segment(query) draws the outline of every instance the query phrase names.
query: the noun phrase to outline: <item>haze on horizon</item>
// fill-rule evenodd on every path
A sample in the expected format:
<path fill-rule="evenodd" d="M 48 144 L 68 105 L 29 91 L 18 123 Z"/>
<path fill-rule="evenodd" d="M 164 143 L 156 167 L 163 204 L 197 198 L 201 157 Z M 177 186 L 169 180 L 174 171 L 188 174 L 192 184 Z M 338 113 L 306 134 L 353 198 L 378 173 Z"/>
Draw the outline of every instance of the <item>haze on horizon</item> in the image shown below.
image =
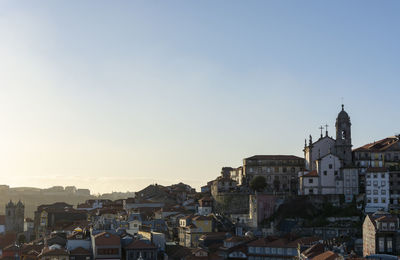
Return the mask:
<path fill-rule="evenodd" d="M 92 192 L 136 191 L 152 183 L 167 185 L 181 181 L 198 188 L 219 175 L 222 166 L 240 166 L 243 158 L 257 154 L 292 154 L 301 156 L 305 138 L 311 133 L 317 139 L 320 125 L 329 124 L 330 135 L 334 135 L 334 122 L 343 98 L 346 110 L 352 119 L 352 139 L 355 147 L 400 132 L 398 116 L 400 41 L 400 2 L 396 1 L 186 1 L 50 1 L 0 1 L 0 141 L 0 161 L 1 183 L 16 186 L 48 187 L 55 185 L 74 185 L 80 188 L 90 188 Z"/>

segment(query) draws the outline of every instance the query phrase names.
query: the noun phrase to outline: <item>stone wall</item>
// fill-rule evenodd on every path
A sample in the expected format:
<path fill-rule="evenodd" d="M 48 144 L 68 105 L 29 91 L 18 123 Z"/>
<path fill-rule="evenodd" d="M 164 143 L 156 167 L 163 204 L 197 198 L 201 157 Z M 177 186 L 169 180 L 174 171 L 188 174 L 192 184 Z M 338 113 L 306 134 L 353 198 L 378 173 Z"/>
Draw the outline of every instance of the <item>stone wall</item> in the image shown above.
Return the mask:
<path fill-rule="evenodd" d="M 215 212 L 219 213 L 230 214 L 248 214 L 249 210 L 249 195 L 248 193 L 240 192 L 227 192 L 225 193 L 218 193 L 213 195 Z"/>

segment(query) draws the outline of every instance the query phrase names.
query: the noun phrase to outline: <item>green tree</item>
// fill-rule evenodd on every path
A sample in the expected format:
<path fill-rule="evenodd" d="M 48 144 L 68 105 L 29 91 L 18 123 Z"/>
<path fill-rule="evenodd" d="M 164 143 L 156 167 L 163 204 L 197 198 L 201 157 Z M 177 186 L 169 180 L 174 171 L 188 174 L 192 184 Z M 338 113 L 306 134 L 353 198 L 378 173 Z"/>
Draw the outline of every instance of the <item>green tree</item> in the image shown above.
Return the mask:
<path fill-rule="evenodd" d="M 266 187 L 267 186 L 266 179 L 262 176 L 257 176 L 253 178 L 250 183 L 250 187 L 252 190 L 259 191 L 263 191 Z"/>

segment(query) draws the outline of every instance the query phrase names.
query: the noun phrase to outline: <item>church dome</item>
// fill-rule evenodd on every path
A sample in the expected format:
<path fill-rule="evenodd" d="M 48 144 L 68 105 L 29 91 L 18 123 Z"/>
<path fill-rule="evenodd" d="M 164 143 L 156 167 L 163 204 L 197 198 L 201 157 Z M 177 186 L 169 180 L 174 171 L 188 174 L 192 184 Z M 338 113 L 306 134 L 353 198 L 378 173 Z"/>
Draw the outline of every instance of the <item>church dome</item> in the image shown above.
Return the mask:
<path fill-rule="evenodd" d="M 349 115 L 347 113 L 344 109 L 344 105 L 342 103 L 342 109 L 338 115 L 338 118 L 336 119 L 349 119 Z"/>

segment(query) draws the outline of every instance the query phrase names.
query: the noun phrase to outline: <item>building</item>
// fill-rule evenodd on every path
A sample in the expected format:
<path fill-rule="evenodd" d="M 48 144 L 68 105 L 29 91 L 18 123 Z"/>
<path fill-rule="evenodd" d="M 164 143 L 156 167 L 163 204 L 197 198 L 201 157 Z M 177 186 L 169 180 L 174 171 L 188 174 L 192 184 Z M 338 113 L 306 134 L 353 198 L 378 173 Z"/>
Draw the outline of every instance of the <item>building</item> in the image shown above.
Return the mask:
<path fill-rule="evenodd" d="M 55 247 L 51 246 L 49 247 L 44 247 L 42 251 L 37 257 L 40 260 L 69 260 L 69 255 L 67 251 L 66 250 L 59 247 Z"/>
<path fill-rule="evenodd" d="M 157 258 L 157 247 L 154 245 L 149 241 L 140 240 L 136 239 L 126 246 L 125 247 L 125 252 L 126 256 L 125 257 L 126 260 L 134 260 L 138 259 L 149 260 L 156 260 Z"/>
<path fill-rule="evenodd" d="M 350 119 L 342 104 L 342 109 L 337 116 L 335 125 L 336 129 L 336 140 L 328 135 L 327 124 L 324 137 L 322 132 L 323 128 L 321 126 L 321 137 L 315 142 L 312 141 L 312 136 L 310 135 L 308 146 L 306 139 L 304 148 L 305 164 L 306 171 L 299 172 L 299 195 L 305 195 L 316 194 L 320 195 L 341 194 L 345 195 L 346 202 L 352 201 L 355 195 L 359 195 L 359 171 L 357 167 L 354 167 L 352 159 L 351 123 Z"/>
<path fill-rule="evenodd" d="M 195 216 L 191 215 L 181 218 L 179 221 L 179 244 L 186 247 L 197 247 L 199 244 L 199 239 L 203 234 L 212 232 L 213 224 L 213 218 L 210 216 Z"/>
<path fill-rule="evenodd" d="M 94 235 L 92 235 L 92 241 L 93 259 L 121 259 L 121 244 L 120 237 L 116 235 L 112 234 L 108 232 L 104 232 Z"/>
<path fill-rule="evenodd" d="M 209 197 L 203 197 L 198 201 L 199 203 L 198 210 L 198 214 L 201 215 L 208 215 L 212 213 L 213 203 L 213 199 Z"/>
<path fill-rule="evenodd" d="M 256 155 L 251 157 L 243 159 L 243 172 L 246 179 L 246 183 L 249 184 L 252 179 L 257 176 L 262 176 L 266 178 L 267 187 L 270 191 L 279 192 L 290 194 L 297 194 L 297 173 L 304 170 L 304 159 L 293 155 Z"/>
<path fill-rule="evenodd" d="M 319 139 L 315 142 L 312 141 L 312 137 L 310 134 L 309 143 L 307 146 L 307 139 L 305 142 L 304 152 L 306 163 L 306 169 L 310 171 L 317 169 L 316 161 L 330 153 L 337 156 L 340 160 L 343 166 L 348 166 L 352 165 L 352 152 L 351 127 L 351 123 L 350 118 L 347 113 L 344 109 L 344 105 L 342 105 L 342 109 L 337 116 L 335 125 L 336 129 L 336 140 L 328 136 L 328 125 L 326 125 L 325 137 L 322 132 L 323 128 L 321 126 L 321 134 Z"/>
<path fill-rule="evenodd" d="M 90 250 L 89 250 L 82 247 L 78 247 L 69 251 L 70 259 L 71 260 L 89 260 L 93 259 L 92 252 L 91 248 Z"/>
<path fill-rule="evenodd" d="M 389 172 L 390 195 L 389 208 L 399 210 L 400 208 L 400 160 L 400 135 L 393 136 L 361 146 L 353 151 L 355 164 L 360 168 L 360 177 L 361 187 L 363 187 L 365 183 L 365 172 L 370 167 L 385 167 Z"/>
<path fill-rule="evenodd" d="M 363 173 L 369 167 L 385 167 L 391 170 L 400 170 L 400 135 L 385 138 L 381 140 L 361 146 L 353 151 L 354 155 L 354 159 L 357 166 L 363 168 Z"/>
<path fill-rule="evenodd" d="M 382 167 L 368 167 L 365 174 L 366 182 L 366 188 L 365 186 L 366 194 L 366 199 L 365 212 L 370 213 L 374 212 L 378 210 L 382 210 L 387 211 L 389 207 L 390 192 L 389 179 L 389 173 L 386 168 Z"/>
<path fill-rule="evenodd" d="M 397 255 L 398 252 L 396 248 L 396 244 L 398 243 L 397 232 L 399 225 L 399 219 L 394 215 L 379 211 L 372 214 L 367 215 L 364 220 L 362 228 L 363 238 L 363 257 L 375 254 L 390 254 Z"/>
<path fill-rule="evenodd" d="M 20 201 L 19 200 L 16 204 L 11 201 L 6 205 L 5 210 L 5 231 L 8 232 L 13 232 L 20 233 L 24 232 L 24 212 L 25 208 L 24 204 Z"/>
<path fill-rule="evenodd" d="M 257 228 L 258 226 L 262 221 L 271 217 L 275 210 L 275 208 L 277 204 L 278 197 L 273 195 L 267 194 L 260 194 L 256 193 L 255 195 L 250 195 L 249 198 L 249 220 L 248 224 L 252 227 Z"/>
<path fill-rule="evenodd" d="M 275 260 L 284 259 L 295 259 L 298 255 L 298 248 L 301 247 L 306 248 L 318 243 L 319 239 L 314 237 L 307 237 L 294 239 L 285 237 L 279 238 L 268 237 L 266 238 L 261 238 L 253 241 L 247 244 L 248 249 L 248 253 L 247 255 L 249 260 L 264 259 L 277 259 Z"/>

